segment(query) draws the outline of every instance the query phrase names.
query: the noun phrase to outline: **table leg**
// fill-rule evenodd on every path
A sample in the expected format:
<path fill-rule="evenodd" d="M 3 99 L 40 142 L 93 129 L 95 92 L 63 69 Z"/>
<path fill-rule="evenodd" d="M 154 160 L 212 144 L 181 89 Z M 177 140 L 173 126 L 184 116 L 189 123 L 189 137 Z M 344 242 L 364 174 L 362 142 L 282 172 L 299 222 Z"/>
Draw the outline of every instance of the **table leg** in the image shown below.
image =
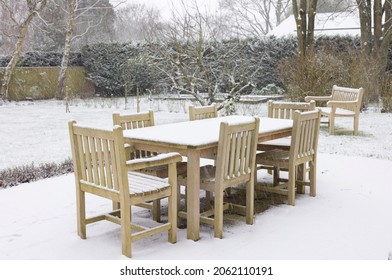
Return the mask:
<path fill-rule="evenodd" d="M 195 241 L 200 239 L 199 233 L 200 227 L 200 199 L 199 195 L 200 189 L 200 151 L 189 151 L 188 155 L 187 164 L 187 189 L 186 193 L 187 197 L 187 238 Z"/>
<path fill-rule="evenodd" d="M 305 163 L 300 165 L 297 168 L 297 180 L 301 181 L 301 182 L 305 181 L 306 177 L 306 165 Z M 300 185 L 298 186 L 297 187 L 297 193 L 300 194 L 304 194 L 305 192 L 305 185 Z"/>

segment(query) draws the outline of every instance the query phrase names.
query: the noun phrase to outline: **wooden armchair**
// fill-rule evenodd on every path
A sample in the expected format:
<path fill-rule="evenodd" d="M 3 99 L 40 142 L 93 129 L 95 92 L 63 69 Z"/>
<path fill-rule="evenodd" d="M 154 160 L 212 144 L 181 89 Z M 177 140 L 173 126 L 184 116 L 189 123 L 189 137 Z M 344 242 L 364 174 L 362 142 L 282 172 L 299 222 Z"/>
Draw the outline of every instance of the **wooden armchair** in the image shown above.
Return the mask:
<path fill-rule="evenodd" d="M 305 102 L 292 102 L 274 101 L 270 100 L 268 103 L 268 118 L 289 119 L 293 120 L 294 112 L 297 111 L 303 112 L 307 111 L 316 110 L 315 101 Z M 285 150 L 290 150 L 291 144 L 291 137 L 284 137 L 286 138 L 281 138 L 258 143 L 257 147 L 257 151 L 268 151 L 276 149 Z M 273 170 L 274 180 L 274 185 L 280 181 L 284 181 L 286 180 L 281 178 L 280 173 L 281 170 L 287 171 L 288 170 L 272 168 L 267 166 L 259 166 L 259 168 L 266 168 L 271 175 Z M 302 177 L 306 176 L 305 172 L 306 170 L 304 166 L 300 166 L 298 172 L 302 173 Z"/>
<path fill-rule="evenodd" d="M 254 206 L 254 184 L 256 148 L 259 129 L 259 119 L 255 118 L 253 121 L 244 123 L 236 124 L 221 123 L 216 166 L 210 165 L 201 167 L 200 174 L 200 188 L 214 193 L 214 208 L 200 214 L 200 221 L 214 226 L 214 233 L 215 237 L 222 238 L 223 234 L 223 211 L 229 209 L 234 209 L 246 214 L 246 224 L 253 224 Z M 224 191 L 241 183 L 246 183 L 246 206 L 224 202 Z M 179 175 L 178 180 L 179 184 L 186 186 L 186 175 Z M 186 213 L 179 212 L 180 218 L 186 218 Z"/>
<path fill-rule="evenodd" d="M 154 115 L 153 111 L 147 111 L 149 112 L 133 113 L 134 114 L 121 115 L 115 112 L 112 116 L 113 121 L 113 125 L 117 125 L 121 126 L 124 130 L 141 128 L 145 127 L 154 126 L 155 122 L 154 121 Z M 154 155 L 154 154 L 148 151 L 137 151 L 133 149 L 130 145 L 125 144 L 127 155 L 127 159 L 146 157 Z"/>
<path fill-rule="evenodd" d="M 301 112 L 295 112 L 293 118 L 293 127 L 291 139 L 291 147 L 289 151 L 278 149 L 267 151 L 263 153 L 257 154 L 256 161 L 256 165 L 261 165 L 272 166 L 279 170 L 281 168 L 287 169 L 289 173 L 288 182 L 281 183 L 279 182 L 273 184 L 273 186 L 261 186 L 262 189 L 268 192 L 280 194 L 288 196 L 288 203 L 291 205 L 295 205 L 295 194 L 296 184 L 303 186 L 304 185 L 310 185 L 310 196 L 316 196 L 316 173 L 317 151 L 318 142 L 321 111 L 315 110 L 316 111 Z M 301 181 L 296 180 L 298 168 L 297 167 L 308 163 L 309 167 L 309 182 Z"/>
<path fill-rule="evenodd" d="M 330 96 L 309 96 L 305 97 L 305 101 L 309 101 L 313 100 L 317 102 L 320 101 L 327 101 L 327 107 L 319 107 L 322 112 L 322 116 L 327 117 L 327 121 L 323 121 L 323 123 L 327 123 L 329 127 L 329 132 L 332 136 L 337 131 L 335 128 L 335 118 L 340 117 L 348 117 L 353 118 L 353 130 L 338 130 L 341 132 L 351 132 L 355 135 L 358 135 L 359 117 L 360 110 L 362 105 L 362 101 L 364 93 L 364 88 L 359 88 L 357 89 L 353 88 L 341 87 L 334 85 Z"/>
<path fill-rule="evenodd" d="M 214 118 L 218 116 L 217 109 L 217 107 L 215 103 L 210 104 L 212 105 L 202 106 L 195 107 L 194 105 L 189 106 L 189 120 L 193 121 L 194 120 L 204 119 L 209 118 Z"/>
<path fill-rule="evenodd" d="M 121 226 L 122 254 L 128 257 L 132 257 L 132 242 L 168 230 L 168 242 L 175 243 L 177 239 L 177 201 L 177 180 L 176 163 L 183 159 L 178 153 L 164 154 L 151 158 L 143 158 L 126 161 L 123 134 L 121 127 L 117 126 L 111 131 L 80 127 L 72 120 L 69 124 L 69 130 L 75 174 L 77 206 L 77 232 L 82 239 L 86 239 L 86 225 L 103 220 L 114 222 Z M 163 198 L 168 198 L 168 222 L 151 228 L 133 224 L 131 220 L 132 213 L 131 206 Z M 93 217 L 86 218 L 85 193 L 96 195 L 112 201 L 120 205 L 119 209 Z M 166 164 L 169 170 L 169 176 L 168 180 L 144 174 L 136 171 L 149 166 L 161 165 Z"/>
<path fill-rule="evenodd" d="M 154 126 L 155 124 L 153 111 L 147 111 L 149 112 L 133 113 L 134 114 L 121 115 L 115 112 L 112 116 L 113 120 L 113 125 L 117 125 L 121 126 L 125 130 L 132 129 L 136 129 L 145 127 Z M 127 159 L 148 158 L 158 154 L 150 151 L 135 150 L 131 145 L 125 144 Z M 162 178 L 168 178 L 168 170 L 167 166 L 163 165 L 158 166 L 146 167 L 138 171 L 140 172 Z M 160 200 L 155 200 L 151 203 L 143 203 L 138 206 L 152 210 L 153 219 L 160 222 Z M 177 165 L 177 172 L 180 173 L 186 172 L 186 162 L 179 162 Z"/>
<path fill-rule="evenodd" d="M 315 101 L 307 102 L 290 102 L 274 101 L 270 100 L 268 103 L 268 118 L 289 119 L 293 119 L 294 111 L 300 111 L 300 112 L 316 110 Z M 274 149 L 278 149 L 289 150 L 290 148 L 290 137 L 286 138 L 278 139 L 258 143 L 257 150 L 260 151 L 266 151 Z"/>

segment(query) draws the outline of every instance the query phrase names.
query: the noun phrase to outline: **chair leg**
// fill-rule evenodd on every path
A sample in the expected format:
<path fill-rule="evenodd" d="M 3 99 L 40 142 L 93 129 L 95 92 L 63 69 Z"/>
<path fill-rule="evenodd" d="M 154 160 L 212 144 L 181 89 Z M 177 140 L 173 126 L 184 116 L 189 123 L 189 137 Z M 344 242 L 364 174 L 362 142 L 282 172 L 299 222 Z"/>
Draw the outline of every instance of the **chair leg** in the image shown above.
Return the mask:
<path fill-rule="evenodd" d="M 246 189 L 246 223 L 252 225 L 253 225 L 254 219 L 254 182 L 253 180 L 249 180 L 251 181 L 247 182 Z"/>
<path fill-rule="evenodd" d="M 354 116 L 354 130 L 353 132 L 354 136 L 358 136 L 358 130 L 359 122 L 359 118 L 358 116 Z"/>
<path fill-rule="evenodd" d="M 316 197 L 316 166 L 315 162 L 309 162 L 310 168 L 309 176 L 310 184 L 310 196 Z"/>
<path fill-rule="evenodd" d="M 222 238 L 223 236 L 223 191 L 217 191 L 219 192 L 215 192 L 215 197 L 214 202 L 215 200 L 214 207 L 215 207 L 214 212 L 214 236 L 217 238 Z"/>
<path fill-rule="evenodd" d="M 125 203 L 121 202 L 123 203 L 120 203 L 121 210 L 121 232 L 122 250 L 122 254 L 130 258 L 132 257 L 132 244 L 131 237 L 132 239 L 131 230 L 131 207 Z"/>
<path fill-rule="evenodd" d="M 162 221 L 160 219 L 161 214 L 160 209 L 161 208 L 160 199 L 157 199 L 152 202 L 152 212 L 153 220 L 158 222 Z"/>
<path fill-rule="evenodd" d="M 306 179 L 306 166 L 305 164 L 301 164 L 297 166 L 297 179 L 300 181 L 305 181 Z M 305 186 L 301 184 L 300 186 L 297 186 L 297 193 L 300 194 L 304 194 L 305 192 Z"/>
<path fill-rule="evenodd" d="M 112 208 L 113 210 L 117 210 L 120 209 L 120 203 L 118 202 L 112 201 Z"/>
<path fill-rule="evenodd" d="M 335 131 L 335 119 L 334 117 L 330 115 L 329 118 L 329 123 L 328 121 L 329 129 L 329 133 L 330 135 L 334 135 Z"/>
<path fill-rule="evenodd" d="M 77 203 L 76 201 L 77 207 L 77 232 L 81 239 L 86 239 L 86 222 L 85 203 L 85 194 L 83 191 L 77 190 Z"/>
<path fill-rule="evenodd" d="M 213 195 L 211 191 L 206 191 L 205 194 L 205 198 L 208 205 L 206 206 L 210 209 L 214 206 L 210 203 L 213 201 Z"/>
<path fill-rule="evenodd" d="M 273 186 L 277 186 L 279 184 L 280 180 L 280 168 L 276 167 L 274 167 L 273 174 Z"/>
<path fill-rule="evenodd" d="M 290 169 L 289 170 L 288 188 L 288 204 L 294 206 L 295 206 L 295 189 L 296 169 L 295 167 Z"/>
<path fill-rule="evenodd" d="M 177 221 L 178 217 L 177 212 L 177 205 L 178 201 L 177 196 L 177 190 L 173 190 L 171 195 L 168 199 L 168 221 L 171 225 L 171 226 L 168 232 L 168 242 L 172 243 L 176 243 L 177 241 Z"/>

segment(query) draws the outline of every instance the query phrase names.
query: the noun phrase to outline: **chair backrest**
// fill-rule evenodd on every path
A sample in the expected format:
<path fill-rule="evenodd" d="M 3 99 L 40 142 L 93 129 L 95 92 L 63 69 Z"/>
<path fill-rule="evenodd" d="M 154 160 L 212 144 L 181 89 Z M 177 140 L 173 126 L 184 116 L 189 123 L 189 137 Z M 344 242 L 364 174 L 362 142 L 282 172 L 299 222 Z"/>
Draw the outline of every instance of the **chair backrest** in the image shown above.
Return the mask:
<path fill-rule="evenodd" d="M 315 110 L 316 106 L 316 105 L 315 101 L 305 102 L 290 102 L 274 101 L 270 100 L 269 102 L 268 100 L 268 117 L 272 118 L 287 119 L 293 119 L 293 115 L 294 111 L 302 111 L 300 112 L 306 111 Z"/>
<path fill-rule="evenodd" d="M 94 193 L 93 188 L 104 194 L 112 193 L 112 199 L 116 200 L 116 194 L 120 194 L 122 184 L 128 186 L 127 176 L 123 176 L 125 169 L 125 155 L 123 135 L 121 127 L 117 126 L 111 131 L 77 126 L 75 121 L 69 121 L 69 130 L 76 181 L 82 186 L 91 190 L 90 192 Z M 129 194 L 128 187 L 122 189 Z"/>
<path fill-rule="evenodd" d="M 258 139 L 260 118 L 256 118 L 252 121 L 238 124 L 229 124 L 223 121 L 220 126 L 220 133 L 216 163 L 216 175 L 215 177 L 216 185 L 223 186 L 223 188 L 254 179 L 256 150 Z"/>
<path fill-rule="evenodd" d="M 341 108 L 354 111 L 359 111 L 361 108 L 362 101 L 364 93 L 364 89 L 362 88 L 352 88 L 342 87 L 335 85 L 334 85 L 332 89 L 331 101 L 355 101 L 355 103 L 353 103 L 345 105 L 346 104 L 339 105 L 339 108 Z"/>
<path fill-rule="evenodd" d="M 122 115 L 115 113 L 112 115 L 113 121 L 113 125 L 118 125 L 122 127 L 122 129 L 127 130 L 140 128 L 154 126 L 154 114 L 152 110 L 145 112 Z M 130 159 L 150 157 L 157 154 L 149 151 L 139 150 L 133 150 L 129 155 Z"/>
<path fill-rule="evenodd" d="M 189 106 L 189 120 L 194 121 L 192 120 L 197 120 L 210 118 L 214 118 L 218 116 L 217 109 L 217 107 L 215 103 L 210 104 L 212 105 L 202 106 L 195 107 L 194 105 Z"/>
<path fill-rule="evenodd" d="M 140 128 L 145 127 L 154 126 L 154 116 L 153 111 L 150 111 L 146 112 L 136 113 L 125 115 L 121 115 L 117 113 L 112 114 L 113 120 L 113 125 L 120 125 L 124 130 Z"/>
<path fill-rule="evenodd" d="M 315 160 L 315 156 L 317 155 L 318 142 L 320 125 L 321 111 L 319 110 L 312 110 L 314 111 L 300 112 L 298 111 L 294 112 L 293 121 L 293 125 L 289 161 L 298 164 L 306 162 L 311 160 Z"/>

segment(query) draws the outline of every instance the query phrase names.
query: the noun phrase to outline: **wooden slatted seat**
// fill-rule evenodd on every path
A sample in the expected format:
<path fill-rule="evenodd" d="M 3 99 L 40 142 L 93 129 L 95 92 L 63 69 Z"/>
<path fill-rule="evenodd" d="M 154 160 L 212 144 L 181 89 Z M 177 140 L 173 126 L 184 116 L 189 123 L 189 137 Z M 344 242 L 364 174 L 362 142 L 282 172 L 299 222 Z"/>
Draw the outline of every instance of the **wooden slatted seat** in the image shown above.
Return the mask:
<path fill-rule="evenodd" d="M 126 161 L 123 133 L 121 127 L 117 126 L 111 131 L 77 126 L 76 122 L 72 121 L 69 124 L 69 130 L 75 174 L 77 205 L 77 232 L 82 239 L 86 239 L 86 225 L 103 220 L 114 222 L 121 226 L 122 253 L 128 257 L 132 257 L 132 242 L 164 231 L 168 231 L 168 242 L 175 243 L 177 239 L 177 180 L 176 163 L 183 159 L 178 153 L 162 154 L 156 157 L 137 159 Z M 149 228 L 131 223 L 132 210 L 131 206 L 163 198 L 168 198 L 168 222 Z M 86 217 L 86 205 L 85 196 L 86 192 L 113 201 L 119 208 L 114 207 L 113 211 L 93 217 Z M 169 172 L 168 180 L 141 173 L 137 171 L 146 167 L 146 166 L 167 165 Z"/>
<path fill-rule="evenodd" d="M 214 208 L 205 212 L 200 214 L 200 221 L 214 226 L 214 233 L 215 237 L 222 238 L 223 234 L 223 211 L 227 209 L 234 209 L 246 214 L 246 224 L 253 224 L 254 206 L 254 185 L 256 148 L 259 129 L 259 119 L 255 117 L 254 121 L 242 123 L 232 124 L 225 122 L 221 122 L 217 157 L 215 166 L 210 165 L 201 167 L 200 174 L 200 188 L 214 193 Z M 224 203 L 224 192 L 225 190 L 243 183 L 246 183 L 246 205 L 239 205 L 232 203 Z M 186 175 L 179 175 L 178 182 L 182 185 L 186 186 Z M 179 211 L 179 217 L 186 218 L 186 213 Z"/>
<path fill-rule="evenodd" d="M 278 170 L 282 168 L 287 169 L 289 173 L 287 182 L 282 183 L 274 181 L 273 186 L 265 186 L 261 184 L 258 184 L 259 187 L 268 192 L 286 195 L 288 196 L 288 203 L 291 205 L 295 205 L 295 194 L 296 184 L 303 186 L 304 185 L 310 185 L 310 196 L 316 196 L 316 172 L 317 152 L 318 142 L 321 111 L 316 109 L 315 111 L 301 112 L 298 111 L 294 113 L 293 122 L 293 127 L 291 141 L 291 147 L 289 151 L 276 149 L 257 154 L 256 161 L 257 165 L 272 166 Z M 309 182 L 301 181 L 296 180 L 298 168 L 297 167 L 308 163 L 309 167 Z"/>
<path fill-rule="evenodd" d="M 125 130 L 132 129 L 136 129 L 146 127 L 155 126 L 154 114 L 151 110 L 147 112 L 134 113 L 123 115 L 116 113 L 112 114 L 113 125 L 117 125 L 121 126 Z M 136 150 L 128 144 L 125 144 L 126 149 L 127 159 L 147 158 L 152 156 L 156 156 L 158 154 L 150 151 Z M 168 178 L 168 170 L 166 165 L 160 165 L 162 166 L 147 167 L 139 171 L 149 175 L 156 176 L 162 178 Z M 138 205 L 151 210 L 153 214 L 153 219 L 160 222 L 160 208 L 161 208 L 159 200 L 156 200 L 151 203 L 145 203 Z M 177 165 L 177 172 L 182 173 L 186 172 L 186 162 L 179 162 Z"/>
<path fill-rule="evenodd" d="M 343 132 L 351 132 L 355 135 L 358 135 L 359 119 L 359 114 L 361 109 L 364 92 L 364 88 L 352 88 L 342 87 L 334 85 L 330 96 L 306 96 L 304 101 L 309 101 L 313 100 L 317 102 L 321 101 L 323 102 L 327 102 L 327 107 L 319 107 L 322 112 L 322 116 L 327 117 L 326 121 L 322 121 L 322 123 L 327 123 L 329 128 L 329 132 L 332 136 L 336 131 Z M 336 130 L 335 125 L 335 118 L 339 117 L 346 117 L 353 118 L 353 130 Z"/>

